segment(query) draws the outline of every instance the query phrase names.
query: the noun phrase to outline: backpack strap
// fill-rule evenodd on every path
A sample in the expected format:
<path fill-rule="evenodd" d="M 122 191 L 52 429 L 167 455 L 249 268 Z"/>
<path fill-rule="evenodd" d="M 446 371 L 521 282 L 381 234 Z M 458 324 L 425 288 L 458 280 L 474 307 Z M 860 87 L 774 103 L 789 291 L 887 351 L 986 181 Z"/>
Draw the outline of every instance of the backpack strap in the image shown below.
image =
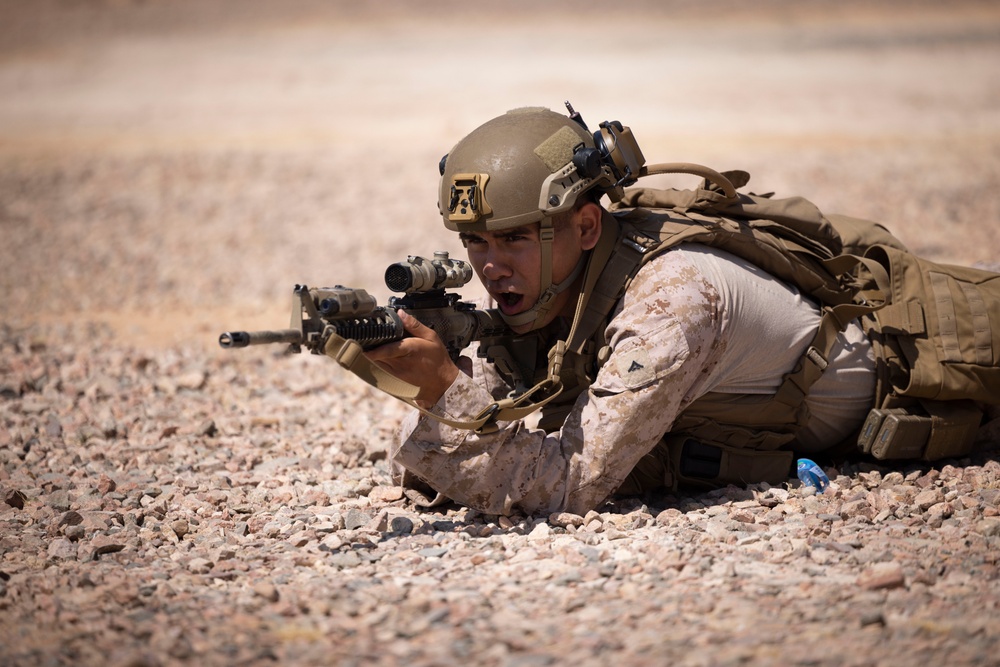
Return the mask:
<path fill-rule="evenodd" d="M 840 304 L 823 308 L 819 327 L 811 343 L 795 368 L 785 376 L 773 399 L 779 403 L 797 411 L 797 422 L 801 427 L 808 415 L 801 409 L 810 387 L 818 380 L 828 365 L 830 353 L 839 333 L 853 320 L 872 313 L 884 306 L 888 285 L 888 274 L 876 263 L 857 256 L 843 255 L 822 262 L 832 275 L 841 275 L 849 273 L 860 263 L 868 267 L 875 265 L 873 275 L 876 285 L 860 294 L 858 303 Z"/>
<path fill-rule="evenodd" d="M 605 212 L 602 224 L 602 236 L 595 249 L 577 304 L 572 327 L 567 339 L 567 349 L 581 355 L 586 345 L 620 299 L 630 281 L 649 254 L 662 248 L 661 240 L 621 225 L 612 214 Z"/>

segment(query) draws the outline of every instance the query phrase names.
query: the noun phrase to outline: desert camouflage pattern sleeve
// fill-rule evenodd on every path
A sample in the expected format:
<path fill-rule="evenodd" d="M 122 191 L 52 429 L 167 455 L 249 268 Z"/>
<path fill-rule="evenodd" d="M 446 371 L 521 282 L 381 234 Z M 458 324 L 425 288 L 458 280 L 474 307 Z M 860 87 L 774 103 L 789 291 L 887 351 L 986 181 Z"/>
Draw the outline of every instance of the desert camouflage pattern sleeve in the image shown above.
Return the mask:
<path fill-rule="evenodd" d="M 582 514 L 598 505 L 617 489 L 643 455 L 649 452 L 672 425 L 678 413 L 698 395 L 699 387 L 721 354 L 719 294 L 680 253 L 667 253 L 646 265 L 635 278 L 606 331 L 612 353 L 588 391 L 581 394 L 560 431 L 549 433 L 527 427 L 523 421 L 501 422 L 497 432 L 482 435 L 449 427 L 415 413 L 403 426 L 401 440 L 393 454 L 393 460 L 430 484 L 437 492 L 485 513 L 509 515 L 516 510 L 532 515 L 565 510 Z M 482 379 L 461 374 L 434 408 L 436 413 L 451 419 L 469 420 L 493 400 Z"/>

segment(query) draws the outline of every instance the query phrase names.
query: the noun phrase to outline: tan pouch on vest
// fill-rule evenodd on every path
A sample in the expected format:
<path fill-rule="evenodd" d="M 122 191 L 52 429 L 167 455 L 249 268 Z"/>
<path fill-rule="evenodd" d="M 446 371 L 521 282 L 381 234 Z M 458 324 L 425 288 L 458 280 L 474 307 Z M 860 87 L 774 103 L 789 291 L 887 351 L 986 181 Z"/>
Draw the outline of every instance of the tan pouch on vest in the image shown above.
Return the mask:
<path fill-rule="evenodd" d="M 929 461 L 965 456 L 973 450 L 983 413 L 972 401 L 922 401 L 907 408 L 875 409 L 870 412 L 858 441 L 860 449 L 880 460 L 908 459 L 923 459 Z"/>
<path fill-rule="evenodd" d="M 888 246 L 874 246 L 865 255 L 885 267 L 890 277 L 890 294 L 886 306 L 864 319 L 880 357 L 880 400 L 891 395 L 940 401 L 967 400 L 996 404 L 1000 403 L 1000 275 L 979 269 L 938 264 Z"/>

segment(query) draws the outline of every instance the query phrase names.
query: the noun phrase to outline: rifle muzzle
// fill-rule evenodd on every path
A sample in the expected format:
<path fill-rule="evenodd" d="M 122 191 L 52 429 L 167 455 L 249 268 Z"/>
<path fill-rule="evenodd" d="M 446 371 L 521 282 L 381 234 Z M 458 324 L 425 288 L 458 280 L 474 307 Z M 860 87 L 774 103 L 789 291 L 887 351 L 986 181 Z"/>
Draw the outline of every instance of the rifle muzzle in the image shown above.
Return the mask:
<path fill-rule="evenodd" d="M 286 329 L 282 330 L 248 332 L 244 331 L 226 332 L 222 333 L 219 338 L 219 343 L 222 348 L 240 348 L 255 345 L 278 343 L 300 344 L 304 341 L 302 331 L 298 329 Z"/>

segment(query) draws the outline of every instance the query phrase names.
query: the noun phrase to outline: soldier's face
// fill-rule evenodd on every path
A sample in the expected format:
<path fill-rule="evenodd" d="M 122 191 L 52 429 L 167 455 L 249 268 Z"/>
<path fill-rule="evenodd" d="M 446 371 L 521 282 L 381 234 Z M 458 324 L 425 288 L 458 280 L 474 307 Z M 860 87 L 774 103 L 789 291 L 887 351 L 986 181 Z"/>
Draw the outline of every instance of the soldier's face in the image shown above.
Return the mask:
<path fill-rule="evenodd" d="M 495 232 L 464 232 L 460 235 L 467 248 L 469 260 L 483 285 L 505 315 L 516 315 L 533 307 L 541 294 L 541 246 L 538 222 L 521 227 Z M 557 284 L 569 277 L 585 251 L 593 247 L 588 233 L 581 228 L 580 211 L 575 211 L 565 223 L 556 225 L 552 248 L 552 283 Z M 578 289 L 570 288 L 557 295 L 545 321 L 537 325 L 543 326 L 559 315 L 572 316 Z M 524 333 L 533 328 L 532 323 L 519 327 L 513 327 L 516 333 Z"/>

